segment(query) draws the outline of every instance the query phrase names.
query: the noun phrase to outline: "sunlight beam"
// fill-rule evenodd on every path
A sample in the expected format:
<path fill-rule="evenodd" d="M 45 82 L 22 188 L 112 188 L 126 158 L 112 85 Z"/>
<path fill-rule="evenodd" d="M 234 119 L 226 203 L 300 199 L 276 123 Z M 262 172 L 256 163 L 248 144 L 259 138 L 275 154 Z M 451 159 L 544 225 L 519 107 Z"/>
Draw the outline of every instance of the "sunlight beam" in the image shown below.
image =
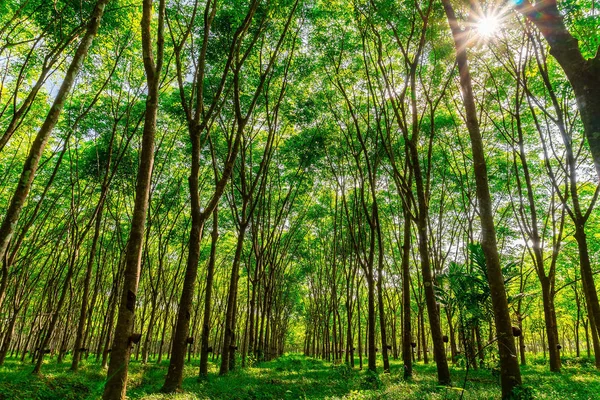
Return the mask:
<path fill-rule="evenodd" d="M 479 35 L 484 38 L 490 38 L 494 36 L 498 31 L 500 26 L 500 22 L 498 17 L 494 15 L 484 15 L 477 23 L 476 28 Z"/>

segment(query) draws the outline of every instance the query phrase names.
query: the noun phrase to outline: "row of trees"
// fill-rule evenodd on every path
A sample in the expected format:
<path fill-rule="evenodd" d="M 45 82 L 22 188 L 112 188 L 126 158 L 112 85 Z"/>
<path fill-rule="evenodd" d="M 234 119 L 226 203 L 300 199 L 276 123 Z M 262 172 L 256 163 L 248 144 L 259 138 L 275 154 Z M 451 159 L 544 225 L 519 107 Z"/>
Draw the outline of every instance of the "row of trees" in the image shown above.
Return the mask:
<path fill-rule="evenodd" d="M 314 301 L 309 314 L 305 352 L 339 359 L 346 341 L 346 359 L 353 359 L 353 338 L 358 336 L 358 352 L 366 344 L 370 370 L 375 370 L 375 351 L 381 351 L 384 371 L 389 369 L 388 350 L 397 354 L 396 326 L 401 325 L 405 376 L 411 375 L 411 344 L 426 349 L 431 342 L 440 383 L 450 382 L 444 342 L 449 341 L 453 360 L 458 352 L 456 333 L 461 337 L 462 348 L 475 367 L 476 355 L 483 360 L 486 344 L 482 338 L 484 324 L 491 342 L 497 342 L 504 397 L 520 382 L 517 353 L 513 336 L 519 336 L 524 363 L 523 327 L 532 283 L 541 294 L 544 317 L 543 348 L 549 352 L 551 371 L 560 371 L 560 344 L 555 302 L 559 291 L 571 286 L 577 298 L 577 334 L 582 311 L 581 291 L 586 303 L 591 340 L 597 348 L 599 326 L 595 323 L 597 299 L 586 229 L 598 196 L 597 176 L 586 165 L 591 165 L 582 133 L 588 132 L 577 115 L 574 95 L 565 79 L 559 84 L 560 69 L 548 56 L 546 45 L 529 10 L 519 7 L 526 17 L 511 13 L 502 17 L 504 23 L 518 26 L 520 37 L 511 30 L 496 31 L 493 39 L 477 34 L 477 21 L 498 12 L 472 3 L 467 28 L 462 30 L 451 2 L 442 3 L 454 40 L 448 44 L 437 26 L 444 22 L 434 2 L 408 3 L 404 8 L 385 3 L 356 8 L 347 17 L 345 34 L 323 54 L 330 100 L 323 109 L 342 145 L 336 153 L 334 142 L 328 148 L 328 165 L 332 174 L 330 186 L 337 194 L 332 219 L 333 228 L 324 235 L 329 238 L 329 257 L 313 279 L 336 287 L 329 296 L 311 281 Z M 367 281 L 367 336 L 362 344 L 359 291 L 362 281 Z M 477 56 L 473 75 L 466 56 L 468 48 Z M 573 237 L 576 252 L 567 257 L 566 244 Z M 562 276 L 574 256 L 579 267 Z M 457 56 L 455 64 L 445 62 L 453 46 Z M 337 258 L 350 272 L 341 274 L 336 269 Z M 337 309 L 344 302 L 347 320 L 343 322 Z M 441 330 L 441 308 L 446 313 L 445 336 Z M 416 322 L 419 340 L 411 340 L 411 328 Z M 429 319 L 430 339 L 426 338 L 424 320 Z M 499 246 L 506 247 L 504 262 L 499 255 Z M 421 271 L 411 273 L 411 258 Z M 538 284 L 528 279 L 533 272 L 538 278 Z M 468 139 L 459 131 L 466 126 Z M 379 333 L 375 316 L 378 304 Z M 557 287 L 557 275 L 564 283 Z M 488 134 L 487 146 L 481 139 Z M 381 210 L 389 210 L 383 219 Z M 416 319 L 410 313 L 416 307 Z"/>
<path fill-rule="evenodd" d="M 493 4 L 422 1 L 333 3 L 292 0 L 243 2 L 143 0 L 142 4 L 103 0 L 90 4 L 22 0 L 3 3 L 0 21 L 0 169 L 2 207 L 0 304 L 1 320 L 0 365 L 9 354 L 24 360 L 29 352 L 38 374 L 48 353 L 71 357 L 72 371 L 91 354 L 108 369 L 104 399 L 125 398 L 129 360 L 170 360 L 163 392 L 180 390 L 186 359 L 199 358 L 201 377 L 209 374 L 209 358 L 219 357 L 221 375 L 256 360 L 270 360 L 289 348 L 354 366 L 356 356 L 375 372 L 380 351 L 385 372 L 390 370 L 389 358 L 403 356 L 405 378 L 411 376 L 414 352 L 427 363 L 431 347 L 441 385 L 451 383 L 447 354 L 454 363 L 462 353 L 473 368 L 498 354 L 503 398 L 521 383 L 517 353 L 525 364 L 525 348 L 548 350 L 550 369 L 559 372 L 566 331 L 578 354 L 584 331 L 588 355 L 599 353 L 600 310 L 592 266 L 598 255 L 596 232 L 599 163 L 597 93 L 600 83 L 597 22 L 592 2 L 561 5 L 572 13 L 564 19 L 555 1 L 521 2 L 515 8 L 495 9 Z M 485 36 L 481 25 L 495 16 L 501 28 Z"/>
<path fill-rule="evenodd" d="M 72 352 L 71 370 L 76 371 L 82 358 L 94 353 L 109 370 L 104 398 L 120 398 L 125 396 L 128 364 L 135 345 L 135 359 L 159 361 L 168 354 L 170 367 L 163 390 L 168 392 L 180 389 L 186 355 L 201 357 L 200 375 L 206 375 L 209 353 L 220 355 L 222 374 L 234 367 L 239 343 L 243 364 L 247 357 L 272 358 L 283 352 L 284 340 L 295 299 L 288 289 L 296 281 L 286 254 L 295 246 L 301 216 L 290 217 L 299 194 L 305 191 L 299 160 L 282 142 L 291 129 L 279 116 L 290 79 L 290 67 L 296 51 L 301 23 L 296 12 L 298 2 L 283 2 L 269 9 L 258 0 L 246 5 L 225 5 L 212 1 L 201 3 L 144 1 L 141 8 L 124 2 L 105 14 L 108 1 L 101 0 L 88 9 L 77 9 L 69 2 L 50 4 L 28 1 L 11 3 L 3 14 L 6 39 L 3 82 L 10 99 L 3 99 L 3 111 L 12 118 L 6 127 L 3 155 L 4 201 L 9 203 L 2 227 L 3 278 L 1 295 L 4 318 L 0 363 L 10 351 L 24 360 L 28 351 L 35 363 L 34 373 L 40 373 L 47 353 L 58 353 L 59 361 Z M 34 126 L 49 99 L 54 102 L 30 146 L 24 121 Z M 141 20 L 140 29 L 117 30 L 126 20 Z M 32 75 L 41 72 L 27 99 L 20 105 Z M 205 223 L 212 223 L 210 241 L 202 240 Z M 237 290 L 242 267 L 249 284 Z M 200 263 L 207 265 L 204 274 L 197 274 Z M 24 160 L 20 179 L 14 172 Z M 54 94 L 52 78 L 61 88 Z M 232 266 L 230 275 L 223 268 L 228 262 Z M 17 178 L 16 192 L 8 193 Z M 43 153 L 49 143 L 53 154 Z M 188 195 L 183 181 L 188 174 Z M 61 64 L 69 64 L 63 76 Z"/>

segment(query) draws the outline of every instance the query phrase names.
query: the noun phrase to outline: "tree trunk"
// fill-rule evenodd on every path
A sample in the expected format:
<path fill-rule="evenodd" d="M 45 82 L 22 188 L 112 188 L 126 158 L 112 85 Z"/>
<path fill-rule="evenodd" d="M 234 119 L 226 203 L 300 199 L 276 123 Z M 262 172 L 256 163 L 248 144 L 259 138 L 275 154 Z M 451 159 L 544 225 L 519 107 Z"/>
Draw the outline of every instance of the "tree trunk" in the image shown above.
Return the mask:
<path fill-rule="evenodd" d="M 200 202 L 198 182 L 199 166 L 199 157 L 192 157 L 192 171 L 189 178 L 189 185 L 190 189 L 192 222 L 188 248 L 188 256 L 183 288 L 181 294 L 173 340 L 172 354 L 166 379 L 161 391 L 165 393 L 174 392 L 180 388 L 183 377 L 183 368 L 187 346 L 186 341 L 188 337 L 192 303 L 197 274 L 201 239 L 206 218 L 206 214 L 200 212 Z M 200 138 L 196 136 L 192 140 L 193 154 L 200 154 Z"/>
<path fill-rule="evenodd" d="M 600 339 L 598 333 L 597 325 L 596 321 L 595 316 L 591 311 L 592 306 L 591 305 L 590 297 L 585 296 L 589 322 L 592 334 L 592 340 L 594 351 L 595 364 L 596 368 L 600 370 Z M 584 278 L 582 274 L 582 283 L 585 288 Z"/>
<path fill-rule="evenodd" d="M 404 378 L 412 378 L 412 357 L 411 310 L 410 283 L 410 256 L 411 230 L 408 212 L 404 212 L 404 230 L 402 250 L 402 285 L 403 307 L 402 349 L 402 354 L 404 366 Z"/>
<path fill-rule="evenodd" d="M 567 29 L 564 23 L 564 17 L 558 9 L 556 0 L 538 0 L 534 6 L 527 0 L 523 0 L 517 3 L 516 9 L 533 22 L 548 42 L 550 49 L 550 53 L 560 64 L 573 88 L 584 129 L 584 132 L 589 144 L 598 177 L 600 177 L 600 50 L 595 57 L 586 60 L 581 53 L 577 40 Z"/>
<path fill-rule="evenodd" d="M 357 306 L 357 319 L 358 339 L 358 343 L 359 365 L 359 369 L 362 370 L 363 366 L 363 351 L 361 331 L 361 323 L 362 325 L 361 316 L 361 308 L 360 303 L 361 305 L 360 292 L 360 280 L 357 279 L 357 294 L 356 298 Z"/>
<path fill-rule="evenodd" d="M 476 184 L 476 189 L 480 212 L 482 245 L 486 261 L 488 282 L 490 287 L 500 359 L 502 398 L 507 400 L 512 394 L 514 387 L 521 385 L 521 375 L 516 355 L 516 351 L 506 293 L 497 247 L 496 233 L 494 225 L 492 203 L 489 188 L 484 150 L 477 115 L 466 51 L 467 47 L 467 36 L 461 31 L 451 4 L 449 0 L 442 0 L 455 43 L 457 64 L 459 69 L 460 79 L 466 116 L 467 127 L 470 135 Z"/>
<path fill-rule="evenodd" d="M 103 395 L 104 400 L 125 399 L 131 341 L 137 296 L 145 225 L 147 213 L 154 159 L 154 142 L 156 130 L 160 78 L 162 67 L 164 40 L 163 36 L 164 28 L 165 0 L 160 0 L 158 22 L 157 59 L 155 64 L 153 57 L 151 23 L 153 11 L 153 0 L 143 0 L 143 11 L 141 25 L 144 68 L 146 73 L 147 91 L 146 105 L 142 143 L 135 195 L 134 209 L 126 252 L 126 260 L 123 284 L 106 383 Z"/>
<path fill-rule="evenodd" d="M 10 319 L 10 321 L 6 329 L 0 350 L 0 366 L 3 366 L 7 354 L 14 330 L 15 325 L 18 315 L 16 306 L 13 311 L 13 315 Z"/>
<path fill-rule="evenodd" d="M 84 36 L 79 44 L 52 105 L 45 119 L 32 144 L 24 164 L 20 178 L 0 228 L 0 259 L 4 260 L 6 251 L 19 219 L 21 211 L 26 201 L 34 179 L 39 163 L 51 134 L 60 116 L 66 99 L 69 94 L 99 27 L 105 7 L 109 0 L 98 0 L 92 13 Z M 0 291 L 0 299 L 4 298 L 4 293 Z M 0 290 L 4 290 L 5 286 L 0 285 Z"/>
<path fill-rule="evenodd" d="M 589 319 L 595 323 L 596 332 L 600 332 L 600 306 L 597 292 L 595 287 L 594 280 L 588 248 L 587 242 L 587 238 L 583 224 L 576 221 L 574 221 L 576 224 L 574 236 L 578 244 L 579 252 L 579 259 L 582 284 L 588 306 L 588 313 L 593 317 Z M 595 358 L 599 358 L 597 354 Z"/>
<path fill-rule="evenodd" d="M 388 352 L 388 342 L 386 328 L 384 307 L 383 294 L 383 273 L 384 253 L 382 236 L 378 211 L 376 199 L 374 197 L 373 202 L 373 219 L 375 222 L 377 231 L 378 249 L 378 276 L 377 283 L 378 299 L 379 313 L 380 331 L 382 343 L 381 343 L 384 368 L 385 373 L 390 373 L 390 368 Z"/>
<path fill-rule="evenodd" d="M 547 279 L 540 279 L 542 288 L 542 295 L 544 314 L 545 325 L 550 359 L 550 370 L 554 372 L 560 372 L 561 367 L 560 352 L 558 348 L 559 343 L 558 340 L 558 331 L 555 308 L 554 307 L 554 297 L 552 293 L 550 284 Z"/>
<path fill-rule="evenodd" d="M 211 308 L 212 294 L 216 253 L 216 246 L 218 239 L 218 207 L 213 212 L 213 224 L 211 238 L 211 245 L 210 256 L 207 271 L 204 310 L 202 330 L 201 343 L 200 376 L 205 378 L 208 374 L 208 353 L 210 329 L 210 320 Z"/>
<path fill-rule="evenodd" d="M 59 319 L 62 308 L 66 299 L 66 295 L 69 288 L 74 270 L 74 266 L 78 251 L 74 250 L 70 262 L 62 289 L 55 311 L 52 316 L 47 330 L 44 335 L 44 339 L 42 340 L 40 345 L 36 363 L 32 374 L 39 374 L 40 372 L 44 356 L 44 351 L 48 346 L 57 323 Z"/>
<path fill-rule="evenodd" d="M 237 301 L 237 297 L 239 276 L 239 267 L 247 225 L 247 220 L 246 209 L 248 200 L 244 198 L 241 212 L 242 218 L 239 228 L 236 249 L 233 262 L 228 293 L 228 298 L 225 319 L 225 324 L 223 348 L 220 370 L 220 375 L 228 374 L 230 368 L 230 353 L 235 354 L 235 313 Z M 265 340 L 268 344 L 268 333 Z"/>
<path fill-rule="evenodd" d="M 376 348 L 375 325 L 376 320 L 375 301 L 375 285 L 373 272 L 372 262 L 367 273 L 368 293 L 368 364 L 368 369 L 371 371 L 376 372 Z"/>
<path fill-rule="evenodd" d="M 81 352 L 80 350 L 83 346 L 84 333 L 86 321 L 88 317 L 88 300 L 92 275 L 92 271 L 95 259 L 97 245 L 100 234 L 100 230 L 102 222 L 102 215 L 104 200 L 108 187 L 106 179 L 108 178 L 108 170 L 107 170 L 97 210 L 94 234 L 88 258 L 82 298 L 81 303 L 80 315 L 73 352 L 73 357 L 71 367 L 71 371 L 77 371 L 79 362 L 81 357 Z"/>

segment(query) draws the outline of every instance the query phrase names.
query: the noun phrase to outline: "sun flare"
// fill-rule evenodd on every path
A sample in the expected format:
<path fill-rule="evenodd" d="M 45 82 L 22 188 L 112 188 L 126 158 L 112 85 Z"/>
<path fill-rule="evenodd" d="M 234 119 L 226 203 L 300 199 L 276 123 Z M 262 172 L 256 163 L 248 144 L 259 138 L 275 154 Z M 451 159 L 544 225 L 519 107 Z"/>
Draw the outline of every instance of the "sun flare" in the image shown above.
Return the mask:
<path fill-rule="evenodd" d="M 481 18 L 477 24 L 477 30 L 480 35 L 485 38 L 489 38 L 495 35 L 499 28 L 500 24 L 499 17 L 492 15 L 488 15 Z"/>

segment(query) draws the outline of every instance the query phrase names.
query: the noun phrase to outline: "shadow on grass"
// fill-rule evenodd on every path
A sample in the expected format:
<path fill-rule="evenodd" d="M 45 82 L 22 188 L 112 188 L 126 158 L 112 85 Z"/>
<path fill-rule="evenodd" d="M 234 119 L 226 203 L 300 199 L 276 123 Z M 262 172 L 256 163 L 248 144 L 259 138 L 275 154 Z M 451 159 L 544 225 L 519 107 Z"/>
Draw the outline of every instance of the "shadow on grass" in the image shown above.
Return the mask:
<path fill-rule="evenodd" d="M 159 364 L 151 362 L 144 365 L 133 360 L 130 364 L 127 395 L 129 399 L 213 399 L 217 400 L 256 399 L 455 399 L 461 398 L 464 369 L 451 368 L 454 387 L 441 387 L 437 385 L 435 364 L 416 363 L 413 378 L 407 382 L 402 379 L 402 361 L 391 360 L 391 374 L 374 374 L 340 365 L 333 367 L 330 363 L 297 355 L 287 355 L 279 359 L 243 369 L 238 369 L 223 377 L 218 376 L 218 363 L 209 363 L 209 376 L 202 380 L 198 380 L 198 359 L 185 365 L 183 387 L 184 393 L 172 395 L 159 394 L 168 366 L 168 359 Z M 0 399 L 80 400 L 97 399 L 101 397 L 106 373 L 97 363 L 83 362 L 78 373 L 70 372 L 68 360 L 58 365 L 55 359 L 48 359 L 42 368 L 42 377 L 31 375 L 33 365 L 9 358 L 0 370 Z M 591 399 L 600 398 L 600 373 L 588 365 L 564 365 L 562 374 L 549 373 L 546 366 L 540 362 L 521 368 L 525 384 L 533 388 L 536 399 Z M 470 370 L 463 399 L 496 399 L 500 397 L 498 378 L 493 376 L 489 370 Z"/>

